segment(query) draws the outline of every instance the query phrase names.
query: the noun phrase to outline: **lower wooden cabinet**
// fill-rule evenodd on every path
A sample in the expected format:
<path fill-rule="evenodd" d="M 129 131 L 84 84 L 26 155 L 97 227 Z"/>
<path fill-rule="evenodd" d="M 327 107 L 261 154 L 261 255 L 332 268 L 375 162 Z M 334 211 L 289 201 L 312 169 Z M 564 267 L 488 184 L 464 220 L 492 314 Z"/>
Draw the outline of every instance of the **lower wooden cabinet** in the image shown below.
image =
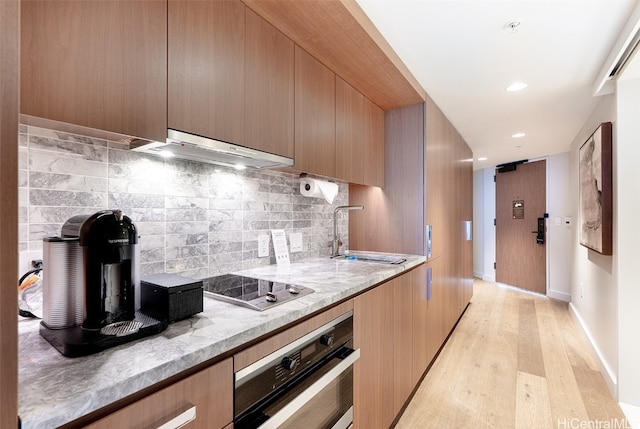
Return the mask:
<path fill-rule="evenodd" d="M 354 298 L 354 345 L 361 350 L 361 356 L 354 366 L 354 428 L 389 427 L 400 412 L 460 316 L 459 305 L 463 310 L 468 302 L 467 293 L 462 302 L 452 297 L 462 296 L 461 289 L 447 283 L 445 258 L 437 258 Z M 430 300 L 427 282 L 428 269 L 432 279 Z"/>
<path fill-rule="evenodd" d="M 413 303 L 412 322 L 413 331 L 412 372 L 412 379 L 414 383 L 418 382 L 426 369 L 435 355 L 437 348 L 434 348 L 430 340 L 433 335 L 430 331 L 429 318 L 429 306 L 427 284 L 427 272 L 428 268 L 425 264 L 411 271 L 411 294 Z"/>
<path fill-rule="evenodd" d="M 354 365 L 354 428 L 358 429 L 381 428 L 389 427 L 395 417 L 393 411 L 394 373 L 393 369 L 394 351 L 394 319 L 393 314 L 394 306 L 393 293 L 396 280 L 391 280 L 355 298 L 354 303 L 354 347 L 360 349 L 360 358 Z"/>
<path fill-rule="evenodd" d="M 413 317 L 414 297 L 412 293 L 412 271 L 392 280 L 393 298 L 393 349 L 394 353 L 393 366 L 394 383 L 393 412 L 394 417 L 398 414 L 410 395 L 416 383 L 413 376 L 413 345 L 416 333 L 413 326 Z"/>
<path fill-rule="evenodd" d="M 354 340 L 356 348 L 360 348 L 361 356 L 354 366 L 354 427 L 358 428 L 389 427 L 406 402 L 418 381 L 414 375 L 413 359 L 416 330 L 414 325 L 413 314 L 415 296 L 412 292 L 414 275 L 412 271 L 393 279 L 354 299 Z M 425 364 L 420 375 L 427 368 Z"/>
<path fill-rule="evenodd" d="M 224 429 L 232 428 L 233 412 L 233 359 L 229 358 L 127 406 L 85 427 L 92 429 L 104 429 L 119 428 L 124 429 L 157 428 L 170 421 L 174 424 L 168 427 L 183 427 L 191 429 Z M 184 426 L 180 426 L 180 421 L 189 419 L 192 415 L 196 417 Z"/>

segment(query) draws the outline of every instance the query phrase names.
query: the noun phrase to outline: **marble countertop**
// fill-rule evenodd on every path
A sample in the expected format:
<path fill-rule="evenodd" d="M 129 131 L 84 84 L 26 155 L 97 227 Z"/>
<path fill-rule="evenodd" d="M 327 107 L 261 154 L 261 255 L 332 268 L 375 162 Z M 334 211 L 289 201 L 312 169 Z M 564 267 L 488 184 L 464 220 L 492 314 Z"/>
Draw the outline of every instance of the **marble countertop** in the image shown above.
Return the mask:
<path fill-rule="evenodd" d="M 340 259 L 310 258 L 282 267 L 273 265 L 237 272 L 254 277 L 306 286 L 314 289 L 314 293 L 261 312 L 207 298 L 204 299 L 204 311 L 193 317 L 172 324 L 162 333 L 109 349 L 90 356 L 78 358 L 65 358 L 39 335 L 39 320 L 19 318 L 19 413 L 23 429 L 48 429 L 62 425 L 197 365 L 243 345 L 252 340 L 351 296 L 425 262 L 425 256 L 402 255 L 406 260 L 405 264 L 396 265 Z"/>

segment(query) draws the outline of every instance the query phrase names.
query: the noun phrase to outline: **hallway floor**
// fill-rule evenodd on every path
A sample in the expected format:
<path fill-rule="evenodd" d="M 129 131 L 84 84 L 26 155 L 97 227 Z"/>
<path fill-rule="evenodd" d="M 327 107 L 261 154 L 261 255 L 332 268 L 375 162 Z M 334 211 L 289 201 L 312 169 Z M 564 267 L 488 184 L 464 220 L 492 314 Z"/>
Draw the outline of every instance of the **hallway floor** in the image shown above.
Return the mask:
<path fill-rule="evenodd" d="M 402 429 L 411 428 L 500 428 L 550 428 L 563 429 L 586 428 L 630 428 L 617 402 L 612 397 L 571 316 L 566 303 L 475 279 L 472 302 L 395 427 Z"/>

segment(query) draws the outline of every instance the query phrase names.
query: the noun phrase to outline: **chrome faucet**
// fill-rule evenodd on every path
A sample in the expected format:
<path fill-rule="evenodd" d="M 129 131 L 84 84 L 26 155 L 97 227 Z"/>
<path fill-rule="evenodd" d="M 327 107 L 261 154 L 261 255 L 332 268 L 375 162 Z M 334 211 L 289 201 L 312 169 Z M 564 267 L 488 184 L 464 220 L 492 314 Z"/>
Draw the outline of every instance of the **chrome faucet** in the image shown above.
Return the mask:
<path fill-rule="evenodd" d="M 340 246 L 343 244 L 339 237 L 337 233 L 337 212 L 344 210 L 363 210 L 365 206 L 359 205 L 353 206 L 339 206 L 334 209 L 333 228 L 332 252 L 331 257 L 339 256 Z"/>

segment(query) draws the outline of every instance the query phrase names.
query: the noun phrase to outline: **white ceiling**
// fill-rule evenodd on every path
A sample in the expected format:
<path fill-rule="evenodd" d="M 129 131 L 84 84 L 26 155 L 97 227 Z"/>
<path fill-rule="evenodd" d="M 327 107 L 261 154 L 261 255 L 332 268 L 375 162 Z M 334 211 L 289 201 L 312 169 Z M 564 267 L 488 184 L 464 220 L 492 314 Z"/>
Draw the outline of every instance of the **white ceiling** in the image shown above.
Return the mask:
<path fill-rule="evenodd" d="M 474 169 L 490 167 L 507 162 L 540 157 L 568 151 L 573 140 L 599 101 L 593 94 L 594 84 L 615 43 L 639 0 L 356 0 L 361 7 L 432 98 L 458 130 L 474 152 Z M 512 94 L 504 89 L 515 80 L 529 83 L 525 90 Z M 515 32 L 506 31 L 502 26 L 515 20 L 521 23 Z M 525 137 L 518 139 L 510 137 L 517 132 L 527 133 Z M 487 161 L 476 161 L 480 157 L 487 157 Z"/>

